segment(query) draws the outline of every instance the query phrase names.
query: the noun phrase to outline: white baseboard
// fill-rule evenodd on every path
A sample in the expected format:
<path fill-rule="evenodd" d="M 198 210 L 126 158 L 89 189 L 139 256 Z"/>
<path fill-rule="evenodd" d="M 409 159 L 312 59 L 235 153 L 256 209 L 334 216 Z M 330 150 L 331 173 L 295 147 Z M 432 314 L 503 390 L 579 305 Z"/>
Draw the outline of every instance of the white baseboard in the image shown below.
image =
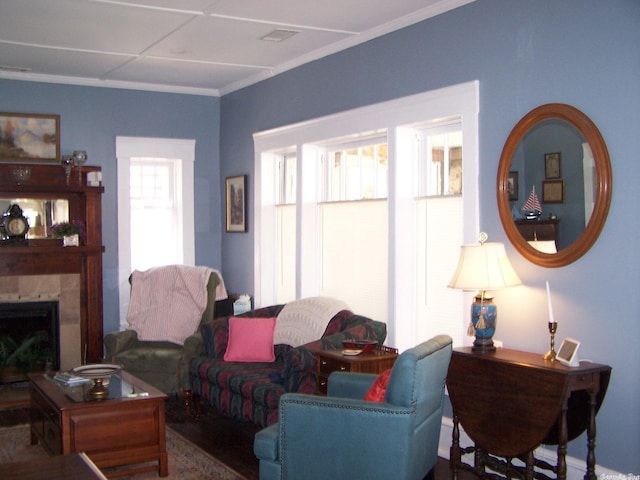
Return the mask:
<path fill-rule="evenodd" d="M 453 422 L 451 418 L 447 417 L 443 417 L 441 427 L 438 455 L 443 458 L 449 459 L 452 436 Z M 583 480 L 586 468 L 584 460 L 568 456 L 566 457 L 567 467 L 567 480 Z M 556 450 L 548 447 L 540 447 L 534 451 L 535 457 L 550 463 L 555 463 L 557 456 Z M 601 478 L 613 477 L 620 478 L 627 478 L 627 475 L 596 465 L 596 474 Z M 460 427 L 460 446 L 471 446 L 473 443 Z"/>

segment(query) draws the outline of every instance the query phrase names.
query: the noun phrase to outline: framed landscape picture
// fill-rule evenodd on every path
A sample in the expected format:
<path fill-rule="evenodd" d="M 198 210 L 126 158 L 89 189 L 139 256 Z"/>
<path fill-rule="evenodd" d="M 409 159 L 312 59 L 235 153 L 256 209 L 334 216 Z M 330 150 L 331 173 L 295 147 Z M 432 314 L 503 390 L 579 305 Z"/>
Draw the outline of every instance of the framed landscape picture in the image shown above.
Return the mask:
<path fill-rule="evenodd" d="M 0 112 L 0 162 L 45 162 L 58 163 L 60 156 L 60 115 L 10 113 Z"/>
<path fill-rule="evenodd" d="M 246 175 L 227 177 L 225 182 L 226 198 L 226 232 L 246 232 Z"/>

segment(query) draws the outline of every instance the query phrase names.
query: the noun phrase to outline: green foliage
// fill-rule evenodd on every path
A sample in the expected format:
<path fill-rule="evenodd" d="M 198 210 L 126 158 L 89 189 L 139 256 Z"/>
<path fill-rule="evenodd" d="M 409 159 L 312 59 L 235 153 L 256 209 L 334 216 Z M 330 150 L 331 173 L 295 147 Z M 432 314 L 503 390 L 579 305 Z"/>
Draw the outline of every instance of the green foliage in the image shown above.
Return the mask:
<path fill-rule="evenodd" d="M 42 360 L 47 358 L 49 354 L 49 348 L 43 348 L 43 342 L 47 340 L 47 335 L 43 332 L 38 332 L 27 337 L 19 345 L 14 339 L 7 335 L 0 337 L 0 367 L 7 367 L 11 366 L 19 368 L 26 372 L 34 371 L 37 363 Z"/>

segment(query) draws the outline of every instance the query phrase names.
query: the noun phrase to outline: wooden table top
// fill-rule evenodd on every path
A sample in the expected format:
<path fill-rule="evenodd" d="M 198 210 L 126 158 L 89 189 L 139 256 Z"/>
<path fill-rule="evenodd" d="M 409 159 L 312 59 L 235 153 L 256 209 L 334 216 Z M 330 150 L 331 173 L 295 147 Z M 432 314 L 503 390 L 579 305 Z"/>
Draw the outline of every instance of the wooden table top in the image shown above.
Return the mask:
<path fill-rule="evenodd" d="M 28 461 L 0 464 L 0 477 L 4 480 L 67 480 L 76 478 L 86 480 L 106 480 L 106 478 L 87 456 L 83 453 L 78 454 L 50 456 L 44 458 L 36 459 L 32 459 Z"/>

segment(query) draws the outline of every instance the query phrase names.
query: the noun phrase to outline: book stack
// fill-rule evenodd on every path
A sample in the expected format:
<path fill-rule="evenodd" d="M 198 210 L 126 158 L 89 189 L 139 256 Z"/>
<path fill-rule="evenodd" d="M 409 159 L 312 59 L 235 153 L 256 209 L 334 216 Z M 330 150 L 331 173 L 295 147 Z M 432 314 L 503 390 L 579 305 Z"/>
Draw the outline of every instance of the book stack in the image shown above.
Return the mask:
<path fill-rule="evenodd" d="M 72 386 L 79 385 L 92 382 L 92 380 L 84 377 L 72 374 L 68 372 L 57 372 L 54 376 L 55 380 L 67 386 Z"/>

